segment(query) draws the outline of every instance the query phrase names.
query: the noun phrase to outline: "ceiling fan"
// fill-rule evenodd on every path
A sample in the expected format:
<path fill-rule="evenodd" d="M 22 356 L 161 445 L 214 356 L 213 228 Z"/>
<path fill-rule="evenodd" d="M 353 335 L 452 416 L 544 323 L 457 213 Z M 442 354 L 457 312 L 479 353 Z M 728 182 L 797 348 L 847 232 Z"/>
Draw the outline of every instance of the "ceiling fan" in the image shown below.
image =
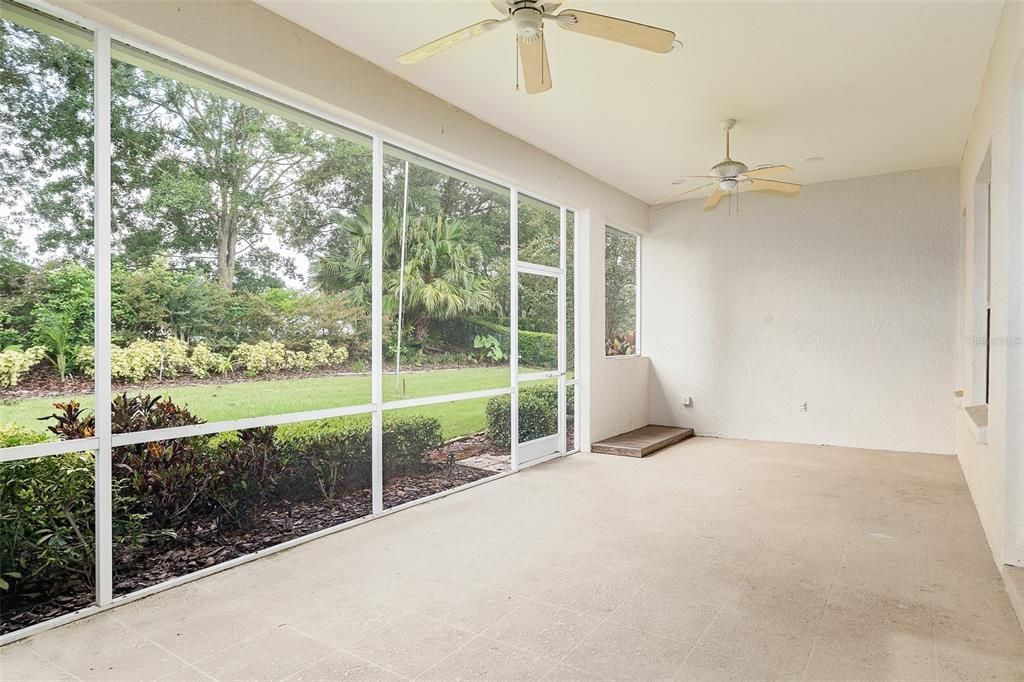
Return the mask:
<path fill-rule="evenodd" d="M 414 64 L 490 31 L 503 24 L 511 22 L 516 30 L 519 57 L 528 94 L 540 93 L 550 89 L 552 85 L 544 35 L 544 21 L 553 21 L 563 29 L 593 36 L 658 53 L 670 53 L 675 42 L 675 35 L 672 31 L 612 17 L 572 9 L 553 14 L 562 3 L 543 0 L 491 0 L 491 4 L 501 13 L 502 18 L 482 21 L 440 38 L 398 57 L 398 63 Z"/>
<path fill-rule="evenodd" d="M 715 186 L 714 190 L 707 198 L 703 207 L 704 211 L 710 211 L 717 207 L 723 198 L 730 193 L 737 193 L 742 189 L 746 191 L 772 191 L 794 196 L 799 193 L 802 186 L 794 183 L 768 179 L 770 176 L 793 171 L 788 165 L 774 165 L 760 166 L 750 169 L 743 163 L 730 158 L 730 132 L 736 123 L 736 119 L 724 119 L 720 124 L 725 133 L 726 141 L 726 158 L 712 167 L 707 176 L 688 176 L 684 179 L 678 180 L 672 184 L 681 184 L 689 180 L 711 180 L 704 184 L 687 190 L 660 202 L 655 206 L 663 206 L 678 202 L 690 194 Z"/>

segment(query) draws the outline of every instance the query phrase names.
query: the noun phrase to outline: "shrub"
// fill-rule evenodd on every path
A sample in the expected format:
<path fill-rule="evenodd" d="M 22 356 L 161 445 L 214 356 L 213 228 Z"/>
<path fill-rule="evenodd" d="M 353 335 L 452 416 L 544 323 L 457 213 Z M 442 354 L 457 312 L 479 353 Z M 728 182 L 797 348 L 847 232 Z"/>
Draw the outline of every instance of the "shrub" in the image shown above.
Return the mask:
<path fill-rule="evenodd" d="M 94 461 L 92 453 L 71 453 L 0 463 L 0 520 L 0 591 L 33 596 L 66 593 L 69 580 L 76 579 L 91 585 L 94 571 Z M 114 540 L 116 548 L 138 544 L 143 537 L 141 516 L 131 512 L 120 484 L 115 480 L 113 487 Z M 31 442 L 38 434 L 14 433 L 6 428 L 0 438 Z"/>
<path fill-rule="evenodd" d="M 244 369 L 247 376 L 251 376 L 283 369 L 287 366 L 286 349 L 283 343 L 262 341 L 255 344 L 241 343 L 231 352 L 230 359 L 233 364 Z"/>
<path fill-rule="evenodd" d="M 622 332 L 606 339 L 606 356 L 631 355 L 636 353 L 635 336 L 635 332 L 630 331 L 628 332 Z"/>
<path fill-rule="evenodd" d="M 283 370 L 311 371 L 316 368 L 339 365 L 345 362 L 348 357 L 347 349 L 343 347 L 333 349 L 325 341 L 315 340 L 310 343 L 309 351 L 288 349 L 283 343 L 264 341 L 253 344 L 241 343 L 231 353 L 231 361 L 244 369 L 247 376 L 254 376 L 265 373 Z"/>
<path fill-rule="evenodd" d="M 45 357 L 45 348 L 37 346 L 33 346 L 23 351 L 17 347 L 8 347 L 0 351 L 0 387 L 16 386 L 25 374 Z"/>
<path fill-rule="evenodd" d="M 187 344 L 175 339 L 168 339 L 161 341 L 149 341 L 141 339 L 133 342 L 127 348 L 111 347 L 111 374 L 114 379 L 136 382 L 153 377 L 176 377 L 180 371 L 188 366 Z"/>
<path fill-rule="evenodd" d="M 351 490 L 369 487 L 371 483 L 371 458 L 372 436 L 370 419 L 364 417 L 348 417 L 280 428 L 275 439 L 284 456 L 292 465 L 292 485 L 298 497 L 317 497 L 331 501 Z"/>
<path fill-rule="evenodd" d="M 465 347 L 475 345 L 476 336 L 489 336 L 495 339 L 502 354 L 507 358 L 510 353 L 510 328 L 476 316 L 460 320 L 452 321 L 445 333 L 452 344 Z M 554 367 L 557 362 L 558 345 L 556 334 L 519 330 L 519 360 L 521 365 L 540 367 Z M 571 351 L 568 360 L 571 367 L 572 359 Z"/>
<path fill-rule="evenodd" d="M 209 436 L 199 436 L 121 446 L 113 449 L 113 470 L 115 480 L 132 499 L 130 506 L 132 512 L 146 516 L 161 529 L 178 522 L 188 523 L 193 505 L 203 505 L 206 486 L 212 475 L 212 463 L 208 451 Z M 159 396 L 131 396 L 120 394 L 112 400 L 112 429 L 115 434 L 204 423 L 188 411 Z M 57 412 L 49 417 L 55 421 L 48 429 L 65 440 L 92 436 L 95 432 L 95 415 L 86 413 L 77 402 L 56 403 Z"/>
<path fill-rule="evenodd" d="M 11 424 L 4 426 L 0 426 L 0 448 L 6 448 L 39 443 L 47 440 L 45 434 L 28 430 L 16 424 Z"/>
<path fill-rule="evenodd" d="M 385 416 L 383 422 L 384 479 L 395 476 L 419 473 L 425 470 L 426 466 L 423 457 L 425 453 L 440 446 L 443 441 L 440 421 L 436 418 L 423 416 L 391 417 Z"/>
<path fill-rule="evenodd" d="M 519 441 L 525 442 L 556 433 L 558 429 L 558 393 L 556 385 L 544 384 L 520 389 L 519 395 Z M 490 398 L 485 408 L 488 435 L 497 445 L 511 447 L 511 398 L 508 394 Z M 567 390 L 567 421 L 572 425 L 573 414 L 571 408 L 574 396 L 573 387 L 569 386 Z"/>
<path fill-rule="evenodd" d="M 8 589 L 31 585 L 52 576 L 65 576 L 70 573 L 87 582 L 92 582 L 93 558 L 94 463 L 92 453 L 77 453 L 11 461 L 0 464 L 0 498 L 5 501 L 0 507 L 0 563 L 3 567 L 0 588 Z"/>
<path fill-rule="evenodd" d="M 351 490 L 369 487 L 371 482 L 371 461 L 372 441 L 371 420 L 365 417 L 348 417 L 323 421 L 278 429 L 277 443 L 293 466 L 293 474 L 299 481 L 304 481 L 307 489 L 326 500 L 332 500 Z M 416 416 L 402 417 L 389 417 L 385 415 L 383 426 L 384 480 L 400 475 L 420 473 L 428 467 L 422 455 L 442 445 L 441 424 L 436 418 Z"/>
<path fill-rule="evenodd" d="M 188 366 L 190 373 L 197 378 L 206 378 L 211 374 L 227 374 L 231 369 L 231 363 L 227 356 L 210 350 L 205 344 L 200 343 L 193 348 L 189 357 Z"/>
<path fill-rule="evenodd" d="M 72 346 L 75 334 L 73 327 L 74 322 L 71 315 L 67 311 L 43 310 L 38 315 L 33 329 L 37 339 L 40 339 L 48 350 L 47 357 L 57 371 L 59 378 L 63 381 L 68 374 L 69 362 L 74 363 L 74 356 L 72 352 Z"/>
<path fill-rule="evenodd" d="M 72 349 L 93 344 L 94 332 L 93 269 L 68 261 L 54 261 L 45 265 L 32 277 L 27 294 L 32 316 L 32 328 L 29 334 L 36 345 L 45 346 L 56 363 L 62 355 L 68 369 L 73 367 Z"/>
<path fill-rule="evenodd" d="M 214 455 L 215 469 L 211 481 L 209 494 L 231 525 L 241 528 L 249 528 L 267 502 L 277 495 L 278 484 L 287 469 L 287 461 L 275 443 L 275 426 L 242 430 L 233 436 L 220 440 Z"/>

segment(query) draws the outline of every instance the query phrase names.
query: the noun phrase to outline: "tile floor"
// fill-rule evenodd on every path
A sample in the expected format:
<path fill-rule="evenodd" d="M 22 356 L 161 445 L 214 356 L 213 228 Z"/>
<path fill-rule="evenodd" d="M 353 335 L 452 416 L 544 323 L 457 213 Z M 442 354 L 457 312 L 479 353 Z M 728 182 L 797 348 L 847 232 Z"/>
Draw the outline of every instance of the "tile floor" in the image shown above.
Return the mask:
<path fill-rule="evenodd" d="M 349 679 L 653 680 L 888 679 L 1024 680 L 1024 639 L 995 568 L 955 459 L 937 456 L 696 438 L 643 460 L 582 453 L 379 520 L 0 649 L 0 679 L 25 679 Z"/>

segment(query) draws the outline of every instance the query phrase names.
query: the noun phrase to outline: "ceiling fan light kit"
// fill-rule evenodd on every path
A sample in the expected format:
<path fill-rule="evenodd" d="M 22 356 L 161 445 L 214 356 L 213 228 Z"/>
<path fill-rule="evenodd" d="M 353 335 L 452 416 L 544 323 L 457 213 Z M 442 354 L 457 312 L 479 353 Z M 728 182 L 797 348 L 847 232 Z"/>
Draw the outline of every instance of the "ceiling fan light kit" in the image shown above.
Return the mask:
<path fill-rule="evenodd" d="M 548 91 L 552 87 L 544 33 L 545 21 L 552 22 L 562 29 L 662 54 L 671 52 L 681 45 L 672 31 L 613 17 L 568 8 L 555 15 L 562 3 L 542 0 L 491 0 L 491 4 L 501 13 L 502 18 L 482 21 L 430 42 L 398 57 L 398 63 L 414 64 L 489 32 L 506 23 L 511 23 L 515 27 L 519 58 L 528 95 Z"/>

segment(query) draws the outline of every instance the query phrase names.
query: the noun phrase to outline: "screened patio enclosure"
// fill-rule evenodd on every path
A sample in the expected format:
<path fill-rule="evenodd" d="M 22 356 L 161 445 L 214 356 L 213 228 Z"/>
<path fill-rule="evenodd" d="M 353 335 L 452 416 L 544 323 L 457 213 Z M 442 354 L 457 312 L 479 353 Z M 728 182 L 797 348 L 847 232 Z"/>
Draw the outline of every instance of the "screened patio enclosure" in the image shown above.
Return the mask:
<path fill-rule="evenodd" d="M 3 1 L 0 114 L 5 192 L 0 208 L 0 486 L 1 642 L 493 478 L 576 449 L 578 211 L 400 142 L 224 77 L 89 22 Z"/>

